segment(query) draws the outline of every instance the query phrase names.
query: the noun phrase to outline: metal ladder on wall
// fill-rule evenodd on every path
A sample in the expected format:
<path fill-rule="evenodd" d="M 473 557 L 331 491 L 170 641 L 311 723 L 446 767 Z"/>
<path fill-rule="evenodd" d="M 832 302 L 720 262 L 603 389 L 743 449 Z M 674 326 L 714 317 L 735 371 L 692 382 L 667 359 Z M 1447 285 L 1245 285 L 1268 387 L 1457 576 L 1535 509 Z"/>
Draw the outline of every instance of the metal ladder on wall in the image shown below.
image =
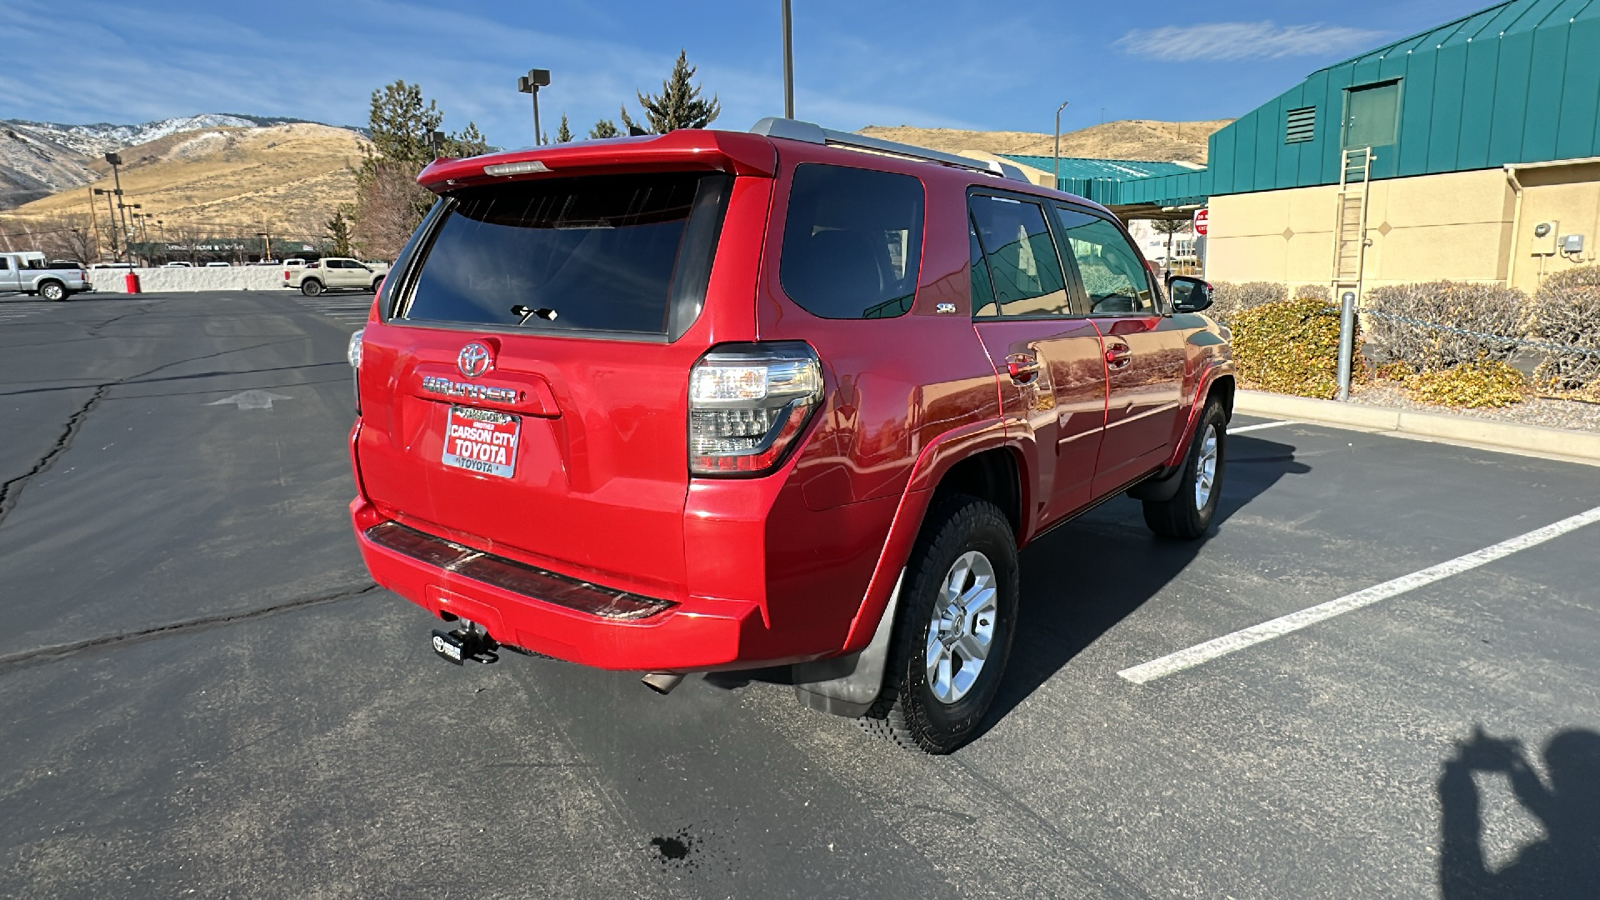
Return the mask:
<path fill-rule="evenodd" d="M 1364 275 L 1364 250 L 1367 245 L 1366 232 L 1368 205 L 1368 189 L 1374 156 L 1371 147 L 1342 151 L 1341 174 L 1337 201 L 1332 280 L 1333 295 L 1336 302 L 1344 291 L 1354 291 L 1359 299 Z"/>

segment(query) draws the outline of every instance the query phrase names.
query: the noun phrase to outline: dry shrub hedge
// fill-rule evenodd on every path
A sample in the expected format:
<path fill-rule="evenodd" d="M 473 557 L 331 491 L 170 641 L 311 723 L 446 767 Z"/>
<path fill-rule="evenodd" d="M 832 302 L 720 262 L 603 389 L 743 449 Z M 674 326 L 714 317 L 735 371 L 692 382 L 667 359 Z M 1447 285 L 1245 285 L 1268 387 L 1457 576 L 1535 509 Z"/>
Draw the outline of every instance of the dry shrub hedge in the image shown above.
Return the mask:
<path fill-rule="evenodd" d="M 1307 298 L 1320 300 L 1326 303 L 1332 303 L 1332 294 L 1328 285 L 1320 284 L 1302 284 L 1295 289 L 1292 295 L 1296 298 Z"/>
<path fill-rule="evenodd" d="M 1475 337 L 1397 321 L 1379 315 L 1369 316 L 1370 334 L 1365 348 L 1379 364 L 1403 362 L 1417 371 L 1446 369 L 1483 360 L 1504 361 L 1516 351 L 1516 345 L 1506 339 L 1523 335 L 1528 299 L 1522 291 L 1493 284 L 1445 281 L 1380 287 L 1368 292 L 1363 304 L 1365 311 L 1404 316 L 1426 322 L 1500 337 Z"/>
<path fill-rule="evenodd" d="M 1230 325 L 1240 313 L 1264 305 L 1283 301 L 1289 297 L 1285 285 L 1274 282 L 1256 281 L 1242 283 L 1212 282 L 1213 306 L 1206 311 L 1212 318 Z"/>
<path fill-rule="evenodd" d="M 1532 386 L 1527 377 L 1505 362 L 1488 360 L 1460 365 L 1446 370 L 1422 372 L 1407 380 L 1407 386 L 1418 399 L 1441 405 L 1473 408 L 1509 406 L 1524 401 L 1532 392 Z"/>
<path fill-rule="evenodd" d="M 1546 277 L 1535 294 L 1530 311 L 1530 332 L 1538 340 L 1600 352 L 1600 265 L 1568 269 Z M 1535 372 L 1535 377 L 1543 384 L 1554 389 L 1578 391 L 1600 387 L 1600 355 L 1550 354 Z"/>
<path fill-rule="evenodd" d="M 1319 297 L 1300 298 L 1270 302 L 1241 311 L 1231 320 L 1233 353 L 1239 378 L 1249 386 L 1276 392 L 1330 400 L 1337 394 L 1337 367 L 1340 327 L 1339 309 Z"/>

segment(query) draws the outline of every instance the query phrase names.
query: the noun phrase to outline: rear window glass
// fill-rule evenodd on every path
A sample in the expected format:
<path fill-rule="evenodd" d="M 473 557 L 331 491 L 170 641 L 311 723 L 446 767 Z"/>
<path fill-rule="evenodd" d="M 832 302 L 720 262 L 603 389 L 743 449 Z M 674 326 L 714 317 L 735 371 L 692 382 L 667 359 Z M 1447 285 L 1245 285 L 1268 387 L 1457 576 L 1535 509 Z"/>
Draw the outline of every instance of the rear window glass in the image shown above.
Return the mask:
<path fill-rule="evenodd" d="M 508 183 L 467 189 L 456 193 L 423 257 L 403 315 L 408 320 L 526 327 L 538 331 L 590 331 L 658 334 L 681 333 L 687 303 L 689 321 L 698 314 L 709 272 L 727 177 L 686 172 Z"/>
<path fill-rule="evenodd" d="M 889 318 L 908 312 L 914 299 L 920 262 L 925 192 L 919 179 L 907 175 L 818 164 L 797 166 L 792 185 L 781 253 L 780 278 L 785 294 L 810 313 L 828 319 Z"/>

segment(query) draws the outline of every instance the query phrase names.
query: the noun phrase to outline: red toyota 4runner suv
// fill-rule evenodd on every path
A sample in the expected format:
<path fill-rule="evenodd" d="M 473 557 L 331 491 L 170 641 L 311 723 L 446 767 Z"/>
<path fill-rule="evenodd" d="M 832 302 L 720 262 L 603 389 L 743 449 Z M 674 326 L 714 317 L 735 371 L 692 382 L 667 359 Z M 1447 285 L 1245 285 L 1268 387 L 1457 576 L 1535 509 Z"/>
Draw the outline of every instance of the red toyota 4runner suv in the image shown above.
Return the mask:
<path fill-rule="evenodd" d="M 360 415 L 350 437 L 358 496 L 350 508 L 363 556 L 376 581 L 451 624 L 433 638 L 445 658 L 491 660 L 499 647 L 608 669 L 641 671 L 663 693 L 689 672 L 790 666 L 798 697 L 809 706 L 853 717 L 904 745 L 944 753 L 973 736 L 1002 679 L 1019 611 L 1018 547 L 1122 491 L 1143 499 L 1146 521 L 1159 535 L 1195 539 L 1207 531 L 1217 503 L 1234 382 L 1226 332 L 1204 316 L 1210 288 L 1198 279 L 1172 279 L 1170 301 L 1117 219 L 1094 203 L 1027 183 L 1013 168 L 832 131 L 794 120 L 766 119 L 749 133 L 690 130 L 435 161 L 418 178 L 441 197 L 399 258 L 352 347 Z"/>

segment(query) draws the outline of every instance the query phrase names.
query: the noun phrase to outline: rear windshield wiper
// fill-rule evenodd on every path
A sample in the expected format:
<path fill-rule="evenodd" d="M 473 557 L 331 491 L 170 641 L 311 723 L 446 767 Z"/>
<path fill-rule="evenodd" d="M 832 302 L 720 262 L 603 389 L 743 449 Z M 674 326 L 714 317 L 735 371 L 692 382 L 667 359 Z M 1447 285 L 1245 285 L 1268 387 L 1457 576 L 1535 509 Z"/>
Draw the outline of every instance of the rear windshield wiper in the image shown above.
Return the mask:
<path fill-rule="evenodd" d="M 549 308 L 534 308 L 519 304 L 511 307 L 510 311 L 514 314 L 520 316 L 519 326 L 526 325 L 529 318 L 537 316 L 548 321 L 554 321 L 558 315 L 556 310 Z"/>

